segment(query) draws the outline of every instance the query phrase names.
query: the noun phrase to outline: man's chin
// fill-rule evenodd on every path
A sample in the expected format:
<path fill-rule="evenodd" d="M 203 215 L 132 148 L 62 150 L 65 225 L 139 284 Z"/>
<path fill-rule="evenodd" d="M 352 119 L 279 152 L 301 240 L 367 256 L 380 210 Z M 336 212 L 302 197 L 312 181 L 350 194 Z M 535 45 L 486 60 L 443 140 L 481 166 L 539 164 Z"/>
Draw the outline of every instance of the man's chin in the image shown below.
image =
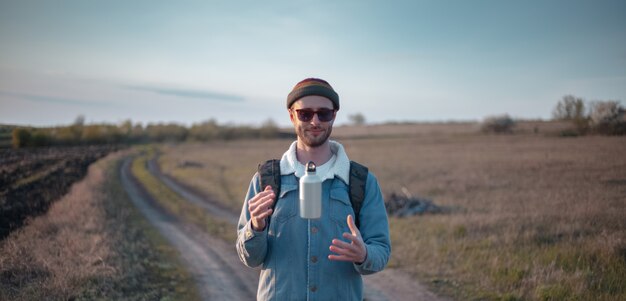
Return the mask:
<path fill-rule="evenodd" d="M 314 134 L 311 130 L 298 130 L 298 135 L 300 140 L 306 145 L 313 148 L 321 146 L 325 144 L 328 140 L 331 132 L 328 128 L 327 130 L 318 131 Z"/>
<path fill-rule="evenodd" d="M 318 135 L 320 136 L 313 137 L 309 136 L 304 138 L 303 141 L 307 146 L 312 147 L 318 147 L 324 144 L 328 139 L 323 135 Z"/>

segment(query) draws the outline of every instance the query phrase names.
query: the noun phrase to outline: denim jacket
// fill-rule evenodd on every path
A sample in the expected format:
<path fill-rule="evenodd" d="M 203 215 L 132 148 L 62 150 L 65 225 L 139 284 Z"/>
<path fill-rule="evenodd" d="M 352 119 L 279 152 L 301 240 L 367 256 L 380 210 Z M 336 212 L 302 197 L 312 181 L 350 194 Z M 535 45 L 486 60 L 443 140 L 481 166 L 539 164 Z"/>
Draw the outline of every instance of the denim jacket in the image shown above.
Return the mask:
<path fill-rule="evenodd" d="M 354 215 L 349 196 L 347 183 L 341 177 L 337 176 L 325 180 L 322 185 L 322 218 L 313 220 L 302 219 L 299 215 L 299 190 L 297 173 L 282 174 L 283 168 L 281 161 L 281 189 L 274 211 L 265 230 L 258 232 L 252 229 L 247 203 L 252 197 L 263 190 L 260 186 L 258 173 L 254 175 L 249 187 L 238 225 L 237 252 L 242 262 L 249 267 L 261 266 L 261 271 L 257 295 L 257 300 L 362 300 L 363 285 L 361 276 L 381 271 L 387 264 L 391 250 L 388 222 L 383 200 L 376 177 L 369 172 L 366 184 L 365 197 L 360 214 L 360 231 L 366 245 L 367 255 L 366 260 L 361 264 L 329 260 L 331 240 L 335 238 L 343 240 L 342 233 L 350 231 L 346 221 L 347 215 Z M 338 164 L 345 164 L 346 157 L 341 147 Z"/>

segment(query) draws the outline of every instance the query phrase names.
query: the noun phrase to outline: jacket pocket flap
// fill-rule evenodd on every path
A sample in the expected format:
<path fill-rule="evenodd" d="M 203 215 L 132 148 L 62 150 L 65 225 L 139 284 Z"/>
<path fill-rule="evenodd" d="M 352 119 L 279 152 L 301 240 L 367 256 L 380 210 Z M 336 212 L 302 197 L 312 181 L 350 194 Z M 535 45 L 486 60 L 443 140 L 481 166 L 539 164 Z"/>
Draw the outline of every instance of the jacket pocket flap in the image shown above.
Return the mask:
<path fill-rule="evenodd" d="M 343 203 L 348 206 L 352 206 L 351 205 L 350 199 L 348 193 L 345 188 L 332 188 L 330 192 L 330 198 L 339 202 Z"/>
<path fill-rule="evenodd" d="M 297 190 L 298 186 L 297 185 L 289 184 L 282 184 L 279 198 L 283 198 L 286 194 L 292 191 Z"/>

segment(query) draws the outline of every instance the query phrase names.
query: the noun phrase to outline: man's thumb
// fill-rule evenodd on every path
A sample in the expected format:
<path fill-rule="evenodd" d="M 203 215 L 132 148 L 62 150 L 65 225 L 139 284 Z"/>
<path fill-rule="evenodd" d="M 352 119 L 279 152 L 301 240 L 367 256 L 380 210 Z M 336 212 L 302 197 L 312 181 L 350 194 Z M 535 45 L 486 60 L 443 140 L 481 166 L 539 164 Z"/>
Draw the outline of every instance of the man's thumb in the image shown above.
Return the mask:
<path fill-rule="evenodd" d="M 358 230 L 354 222 L 352 215 L 348 215 L 347 220 L 348 225 L 352 233 L 352 234 L 356 236 L 358 232 Z"/>

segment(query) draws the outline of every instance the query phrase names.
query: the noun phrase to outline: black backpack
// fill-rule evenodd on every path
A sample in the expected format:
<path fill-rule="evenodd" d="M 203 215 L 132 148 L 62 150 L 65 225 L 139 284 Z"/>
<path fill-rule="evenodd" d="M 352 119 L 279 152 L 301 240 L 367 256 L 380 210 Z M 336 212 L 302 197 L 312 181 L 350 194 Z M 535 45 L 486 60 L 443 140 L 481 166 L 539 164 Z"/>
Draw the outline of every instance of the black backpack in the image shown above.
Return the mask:
<path fill-rule="evenodd" d="M 351 204 L 355 214 L 355 225 L 360 228 L 360 221 L 359 216 L 363 201 L 365 197 L 365 190 L 368 173 L 368 168 L 354 161 L 350 161 L 350 169 L 349 192 Z M 280 194 L 280 185 L 281 181 L 280 164 L 280 160 L 273 159 L 258 165 L 258 170 L 260 177 L 260 183 L 262 188 L 268 185 L 271 186 L 277 197 L 277 201 Z"/>

